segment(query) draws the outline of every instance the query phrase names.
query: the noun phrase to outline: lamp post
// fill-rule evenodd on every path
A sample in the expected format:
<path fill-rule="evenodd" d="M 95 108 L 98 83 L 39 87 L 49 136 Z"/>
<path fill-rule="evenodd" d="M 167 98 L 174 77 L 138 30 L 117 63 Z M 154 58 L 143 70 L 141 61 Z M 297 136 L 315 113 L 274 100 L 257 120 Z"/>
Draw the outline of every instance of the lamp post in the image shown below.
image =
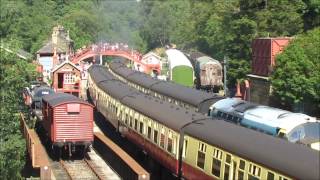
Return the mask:
<path fill-rule="evenodd" d="M 227 66 L 228 60 L 226 56 L 224 56 L 223 66 L 224 68 L 224 94 L 226 97 L 228 89 L 227 88 Z"/>

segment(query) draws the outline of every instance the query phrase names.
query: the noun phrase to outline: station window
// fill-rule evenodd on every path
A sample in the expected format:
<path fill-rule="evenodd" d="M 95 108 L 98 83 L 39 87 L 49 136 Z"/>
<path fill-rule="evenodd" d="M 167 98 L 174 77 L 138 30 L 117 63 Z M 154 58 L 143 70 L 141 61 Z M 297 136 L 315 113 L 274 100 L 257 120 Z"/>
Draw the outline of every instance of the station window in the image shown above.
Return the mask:
<path fill-rule="evenodd" d="M 198 167 L 204 169 L 205 160 L 206 146 L 204 143 L 199 142 L 198 152 L 197 165 Z"/>
<path fill-rule="evenodd" d="M 64 77 L 63 75 L 64 79 L 63 83 L 66 84 L 74 84 L 75 82 L 75 75 L 71 73 L 64 73 Z"/>

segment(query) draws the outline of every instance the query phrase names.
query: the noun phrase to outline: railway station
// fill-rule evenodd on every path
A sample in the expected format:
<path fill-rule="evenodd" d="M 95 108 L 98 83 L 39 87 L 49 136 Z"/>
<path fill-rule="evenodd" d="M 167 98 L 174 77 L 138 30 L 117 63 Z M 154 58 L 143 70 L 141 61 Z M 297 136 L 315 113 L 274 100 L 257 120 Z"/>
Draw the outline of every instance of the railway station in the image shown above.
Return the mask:
<path fill-rule="evenodd" d="M 1 35 L 1 103 L 0 136 L 1 150 L 0 179 L 30 179 L 53 180 L 67 179 L 132 180 L 205 180 L 217 179 L 230 180 L 288 180 L 301 179 L 320 180 L 320 153 L 319 74 L 319 59 L 314 46 L 320 46 L 320 26 L 316 18 L 320 16 L 312 2 L 301 0 L 291 4 L 286 1 L 276 2 L 263 0 L 250 3 L 238 0 L 233 2 L 161 1 L 150 2 L 137 0 L 127 1 L 16 1 L 5 0 L 0 8 L 2 21 L 0 28 Z"/>

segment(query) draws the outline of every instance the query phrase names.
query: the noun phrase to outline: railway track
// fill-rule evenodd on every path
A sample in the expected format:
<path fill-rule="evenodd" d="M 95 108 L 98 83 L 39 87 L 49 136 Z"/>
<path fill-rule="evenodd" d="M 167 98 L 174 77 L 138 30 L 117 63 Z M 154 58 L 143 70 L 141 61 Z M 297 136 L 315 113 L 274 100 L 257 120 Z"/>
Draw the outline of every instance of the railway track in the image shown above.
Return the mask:
<path fill-rule="evenodd" d="M 90 159 L 84 158 L 86 159 L 78 160 L 60 160 L 59 162 L 68 175 L 69 179 L 76 180 L 84 179 L 89 180 L 99 180 L 106 179 L 106 178 L 101 172 L 94 162 L 93 163 Z"/>

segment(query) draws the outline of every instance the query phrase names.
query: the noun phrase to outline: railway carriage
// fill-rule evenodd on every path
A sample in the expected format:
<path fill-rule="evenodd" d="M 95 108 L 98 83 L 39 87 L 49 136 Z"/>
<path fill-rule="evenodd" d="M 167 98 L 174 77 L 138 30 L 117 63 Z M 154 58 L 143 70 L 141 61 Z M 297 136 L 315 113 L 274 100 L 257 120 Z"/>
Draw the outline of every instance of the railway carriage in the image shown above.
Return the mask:
<path fill-rule="evenodd" d="M 306 145 L 312 148 L 313 149 L 320 151 L 320 122 L 309 122 L 307 123 L 302 124 L 298 126 L 297 126 L 290 131 L 287 136 L 288 137 L 288 141 L 295 143 L 298 143 Z"/>
<path fill-rule="evenodd" d="M 215 92 L 219 90 L 222 86 L 223 85 L 222 78 L 223 78 L 222 73 L 222 66 L 220 62 L 202 53 L 198 52 L 192 52 L 187 54 L 189 56 L 192 63 L 195 71 L 196 83 L 196 87 L 199 89 L 213 90 Z"/>
<path fill-rule="evenodd" d="M 188 143 L 187 151 L 184 161 L 212 176 L 217 179 L 235 179 L 268 180 L 309 179 L 319 179 L 319 161 L 312 158 L 319 158 L 318 152 L 300 145 L 295 144 L 260 133 L 222 121 L 212 120 L 204 120 L 191 124 L 184 129 L 185 136 Z"/>
<path fill-rule="evenodd" d="M 68 150 L 70 156 L 77 151 L 83 154 L 86 152 L 93 141 L 93 106 L 87 102 L 84 101 L 72 95 L 64 93 L 54 93 L 56 94 L 47 95 L 43 97 L 42 102 L 43 105 L 42 110 L 43 119 L 39 122 L 44 131 L 43 133 L 48 137 L 50 142 L 53 146 L 59 152 L 58 156 L 61 156 L 61 152 L 63 147 Z"/>
<path fill-rule="evenodd" d="M 166 81 L 162 81 L 151 77 L 143 73 L 135 71 L 130 69 L 125 66 L 122 61 L 114 61 L 108 64 L 111 73 L 117 77 L 122 81 L 128 83 L 128 85 L 135 88 L 144 93 L 158 98 L 165 101 L 176 104 L 182 107 L 186 107 L 195 110 L 204 114 L 207 114 L 210 106 L 217 101 L 225 97 L 214 94 L 201 91 L 174 83 Z"/>
<path fill-rule="evenodd" d="M 216 118 L 212 119 L 191 109 L 181 107 L 147 95 L 140 93 L 136 90 L 119 81 L 100 81 L 98 85 L 95 85 L 94 79 L 89 77 L 89 92 L 99 94 L 92 97 L 96 100 L 99 111 L 107 111 L 115 117 L 114 126 L 129 139 L 134 142 L 162 164 L 173 172 L 187 179 L 213 179 L 217 178 L 222 179 L 266 179 L 270 180 L 277 179 L 318 179 L 319 175 L 318 170 L 320 162 L 316 160 L 318 156 L 317 152 L 305 147 L 275 138 L 220 120 Z M 90 77 L 94 69 L 90 69 Z"/>
<path fill-rule="evenodd" d="M 165 51 L 168 57 L 169 67 L 169 76 L 170 80 L 178 84 L 179 84 L 186 86 L 191 87 L 193 86 L 194 78 L 194 71 L 192 66 L 189 60 L 181 51 L 174 49 L 169 49 Z"/>
<path fill-rule="evenodd" d="M 316 119 L 307 115 L 299 113 L 294 113 L 287 111 L 257 104 L 245 101 L 235 98 L 228 98 L 219 101 L 213 104 L 210 108 L 210 116 L 223 118 L 224 120 L 232 122 L 254 130 L 258 131 L 275 136 L 280 137 L 288 138 L 288 134 L 292 131 L 292 129 L 302 124 L 307 123 L 316 122 Z"/>

